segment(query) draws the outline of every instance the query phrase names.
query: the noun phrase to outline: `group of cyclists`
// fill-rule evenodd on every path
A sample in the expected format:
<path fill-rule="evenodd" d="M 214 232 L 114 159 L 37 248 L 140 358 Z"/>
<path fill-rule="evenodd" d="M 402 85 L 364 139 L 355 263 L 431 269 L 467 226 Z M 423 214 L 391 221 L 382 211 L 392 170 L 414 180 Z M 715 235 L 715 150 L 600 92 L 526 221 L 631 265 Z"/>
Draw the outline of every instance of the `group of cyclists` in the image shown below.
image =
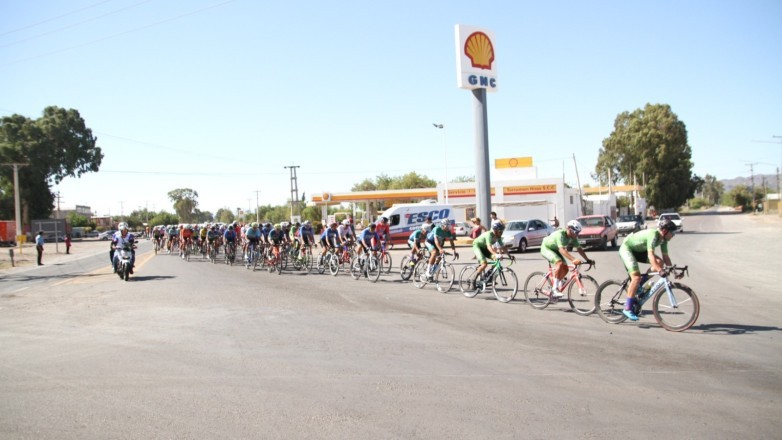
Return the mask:
<path fill-rule="evenodd" d="M 156 249 L 166 249 L 169 253 L 178 252 L 182 256 L 187 246 L 193 246 L 205 254 L 214 249 L 217 253 L 222 245 L 235 250 L 241 249 L 242 260 L 248 265 L 259 245 L 268 254 L 284 245 L 293 250 L 292 255 L 302 255 L 298 250 L 321 244 L 320 259 L 324 258 L 329 251 L 336 251 L 343 247 L 355 247 L 359 255 L 377 251 L 390 239 L 388 218 L 382 217 L 372 222 L 357 235 L 349 218 L 339 222 L 333 221 L 324 226 L 317 239 L 311 222 L 254 223 L 243 225 L 237 224 L 174 225 L 155 227 L 152 233 Z M 640 231 L 629 235 L 620 246 L 619 255 L 631 279 L 624 313 L 631 321 L 639 320 L 631 308 L 642 277 L 638 263 L 651 264 L 651 271 L 657 272 L 672 264 L 668 252 L 668 243 L 676 232 L 676 227 L 669 219 L 659 221 L 657 228 Z M 577 266 L 584 262 L 593 264 L 578 241 L 582 226 L 577 220 L 570 220 L 563 228 L 555 230 L 541 243 L 540 254 L 552 265 L 553 281 L 552 296 L 563 297 L 561 289 L 570 264 Z M 429 253 L 425 276 L 430 279 L 438 256 L 444 254 L 444 246 L 448 241 L 456 259 L 455 237 L 449 219 L 444 219 L 436 223 L 428 217 L 421 227 L 411 232 L 408 239 L 412 260 Z M 472 243 L 472 249 L 479 266 L 470 280 L 473 284 L 492 260 L 508 253 L 501 237 L 506 225 L 500 220 L 494 219 L 489 229 L 476 237 Z M 569 249 L 575 249 L 581 259 L 573 255 Z M 661 257 L 654 252 L 659 246 Z"/>

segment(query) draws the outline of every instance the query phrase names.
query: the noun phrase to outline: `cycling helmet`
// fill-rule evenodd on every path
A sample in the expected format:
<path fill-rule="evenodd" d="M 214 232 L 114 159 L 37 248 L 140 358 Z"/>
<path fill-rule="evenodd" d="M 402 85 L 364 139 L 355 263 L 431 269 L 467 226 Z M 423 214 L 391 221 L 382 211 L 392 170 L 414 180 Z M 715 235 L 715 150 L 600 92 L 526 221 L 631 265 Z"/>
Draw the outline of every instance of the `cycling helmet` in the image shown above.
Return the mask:
<path fill-rule="evenodd" d="M 494 221 L 491 225 L 491 228 L 499 232 L 503 232 L 505 228 L 505 226 L 502 222 L 498 221 Z"/>
<path fill-rule="evenodd" d="M 370 223 L 368 227 L 370 228 L 368 229 L 375 229 L 376 227 L 375 223 Z"/>
<path fill-rule="evenodd" d="M 234 226 L 233 225 L 229 225 L 228 228 L 228 230 L 233 230 L 234 228 Z"/>
<path fill-rule="evenodd" d="M 258 223 L 257 222 L 253 222 L 251 225 L 252 228 L 256 228 L 258 227 Z"/>
<path fill-rule="evenodd" d="M 386 217 L 380 217 L 380 221 L 383 223 L 387 223 L 388 222 L 388 218 Z"/>
<path fill-rule="evenodd" d="M 276 230 L 280 230 L 281 228 L 281 224 L 277 223 L 278 224 L 274 224 L 274 229 Z"/>
<path fill-rule="evenodd" d="M 343 225 L 348 226 L 350 225 L 350 220 L 348 219 L 344 219 L 342 222 Z"/>
<path fill-rule="evenodd" d="M 331 227 L 335 227 L 339 224 L 336 222 L 332 222 L 328 225 Z"/>
<path fill-rule="evenodd" d="M 305 220 L 303 224 L 303 225 L 308 227 L 311 226 L 311 221 L 309 220 Z"/>
<path fill-rule="evenodd" d="M 297 221 L 294 226 L 298 228 L 299 227 L 301 226 L 301 223 Z"/>
<path fill-rule="evenodd" d="M 658 225 L 658 229 L 665 232 L 675 232 L 676 230 L 676 225 L 671 220 L 667 219 L 663 219 L 659 221 Z"/>
<path fill-rule="evenodd" d="M 579 221 L 575 220 L 572 220 L 567 223 L 567 228 L 572 230 L 577 234 L 581 233 L 582 227 Z"/>
<path fill-rule="evenodd" d="M 128 228 L 128 224 L 124 222 L 120 222 L 118 226 L 119 230 L 127 230 Z"/>
<path fill-rule="evenodd" d="M 425 232 L 429 232 L 431 229 L 431 224 L 425 223 L 423 225 L 422 223 L 421 229 Z"/>
<path fill-rule="evenodd" d="M 281 225 L 282 228 L 288 228 L 290 225 L 290 223 L 288 222 L 282 222 Z"/>
<path fill-rule="evenodd" d="M 442 219 L 440 222 L 441 226 L 444 227 L 448 227 L 450 224 L 450 220 L 448 219 Z"/>

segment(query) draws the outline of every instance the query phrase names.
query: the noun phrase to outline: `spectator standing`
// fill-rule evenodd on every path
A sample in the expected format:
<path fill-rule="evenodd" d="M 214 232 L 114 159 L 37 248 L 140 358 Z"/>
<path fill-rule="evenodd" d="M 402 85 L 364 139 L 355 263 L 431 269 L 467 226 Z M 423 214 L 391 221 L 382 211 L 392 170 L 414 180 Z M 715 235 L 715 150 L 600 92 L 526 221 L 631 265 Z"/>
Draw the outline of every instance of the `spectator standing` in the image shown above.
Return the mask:
<path fill-rule="evenodd" d="M 39 232 L 35 239 L 37 255 L 37 265 L 39 266 L 43 265 L 42 260 L 42 254 L 44 249 L 44 245 L 45 239 L 44 241 L 43 231 L 39 231 Z"/>
<path fill-rule="evenodd" d="M 66 234 L 65 237 L 64 241 L 66 248 L 66 254 L 67 254 L 71 253 L 69 252 L 71 245 L 71 238 L 70 234 Z"/>

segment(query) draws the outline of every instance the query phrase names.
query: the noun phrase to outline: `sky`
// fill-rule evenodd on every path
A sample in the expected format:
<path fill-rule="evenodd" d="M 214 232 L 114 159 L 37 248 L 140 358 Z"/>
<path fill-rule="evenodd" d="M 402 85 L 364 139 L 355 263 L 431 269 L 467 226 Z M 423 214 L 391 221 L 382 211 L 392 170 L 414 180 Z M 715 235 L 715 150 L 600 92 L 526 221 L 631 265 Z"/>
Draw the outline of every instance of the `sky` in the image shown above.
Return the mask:
<path fill-rule="evenodd" d="M 0 5 L 0 116 L 18 114 L 37 119 L 48 105 L 78 110 L 105 153 L 99 171 L 54 184 L 62 209 L 87 204 L 98 215 L 122 215 L 138 209 L 174 211 L 167 193 L 180 187 L 196 190 L 201 211 L 285 204 L 291 194 L 290 165 L 296 166 L 299 195 L 348 192 L 354 184 L 382 175 L 399 176 L 415 171 L 437 181 L 475 175 L 472 92 L 457 88 L 454 25 L 463 24 L 493 31 L 499 90 L 487 94 L 489 159 L 531 156 L 540 178 L 564 177 L 566 182 L 576 185 L 576 166 L 582 184 L 590 183 L 603 139 L 610 136 L 616 116 L 652 104 L 668 104 L 687 128 L 695 174 L 723 179 L 776 172 L 782 160 L 782 126 L 782 3 L 778 0 L 540 1 L 317 1 L 277 2 L 254 0 L 31 0 Z"/>

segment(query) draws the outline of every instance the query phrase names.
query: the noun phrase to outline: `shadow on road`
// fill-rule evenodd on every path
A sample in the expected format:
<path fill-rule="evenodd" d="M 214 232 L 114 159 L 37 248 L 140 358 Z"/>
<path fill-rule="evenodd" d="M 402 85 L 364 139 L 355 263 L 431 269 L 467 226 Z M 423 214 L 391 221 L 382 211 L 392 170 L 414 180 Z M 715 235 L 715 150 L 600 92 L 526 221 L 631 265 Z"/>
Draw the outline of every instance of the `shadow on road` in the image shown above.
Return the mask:
<path fill-rule="evenodd" d="M 175 276 L 131 276 L 128 281 L 149 281 L 162 280 L 176 278 Z"/>
<path fill-rule="evenodd" d="M 752 334 L 759 332 L 778 331 L 782 331 L 782 328 L 770 326 L 759 326 L 735 324 L 704 324 L 695 326 L 690 329 L 692 331 L 699 331 L 706 333 L 731 335 Z"/>

